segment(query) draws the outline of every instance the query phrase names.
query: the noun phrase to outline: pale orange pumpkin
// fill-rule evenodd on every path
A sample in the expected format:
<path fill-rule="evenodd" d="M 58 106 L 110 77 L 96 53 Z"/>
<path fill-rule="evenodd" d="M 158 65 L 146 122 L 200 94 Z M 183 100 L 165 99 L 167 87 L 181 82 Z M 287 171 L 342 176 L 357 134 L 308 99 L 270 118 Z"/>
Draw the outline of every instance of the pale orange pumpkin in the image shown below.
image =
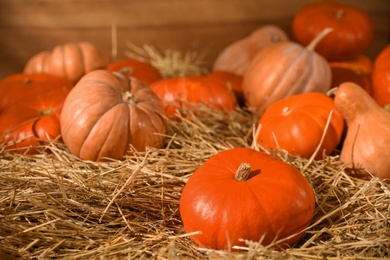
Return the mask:
<path fill-rule="evenodd" d="M 124 155 L 131 153 L 130 146 L 139 151 L 145 151 L 147 146 L 161 148 L 167 128 L 167 123 L 164 117 L 164 110 L 160 98 L 144 83 L 135 78 L 131 78 L 121 74 L 103 70 L 95 70 L 84 76 L 75 86 L 66 98 L 61 115 L 61 132 L 64 142 L 69 149 L 71 153 L 84 160 L 101 161 L 108 159 L 122 159 Z"/>
<path fill-rule="evenodd" d="M 340 159 L 345 162 L 353 169 L 352 173 L 356 173 L 358 177 L 369 178 L 376 176 L 390 182 L 390 123 L 390 112 L 379 106 L 375 100 L 365 91 L 359 86 L 350 82 L 344 82 L 337 88 L 334 100 L 335 105 L 345 119 L 347 124 L 347 133 L 341 150 Z"/>
<path fill-rule="evenodd" d="M 262 49 L 255 57 L 246 71 L 243 77 L 243 86 L 244 95 L 248 108 L 253 112 L 260 115 L 272 104 L 282 99 L 292 95 L 308 92 L 320 92 L 324 93 L 330 88 L 331 82 L 331 72 L 329 64 L 326 59 L 316 53 L 314 49 L 317 43 L 331 31 L 331 29 L 326 29 L 307 47 L 291 41 L 287 41 L 273 44 Z"/>
<path fill-rule="evenodd" d="M 44 51 L 37 54 L 30 58 L 26 64 L 24 70 L 25 73 L 45 73 L 63 77 L 69 80 L 74 84 L 83 76 L 89 72 L 98 69 L 104 69 L 109 63 L 109 58 L 93 44 L 89 42 L 78 42 L 74 43 L 68 43 L 56 46 L 51 50 Z"/>
<path fill-rule="evenodd" d="M 228 71 L 238 75 L 243 75 L 246 69 L 258 51 L 271 44 L 288 40 L 288 36 L 282 29 L 275 25 L 266 25 L 259 28 L 254 31 L 248 36 L 240 39 L 232 43 L 223 49 L 219 54 L 214 62 L 213 67 L 213 71 Z"/>

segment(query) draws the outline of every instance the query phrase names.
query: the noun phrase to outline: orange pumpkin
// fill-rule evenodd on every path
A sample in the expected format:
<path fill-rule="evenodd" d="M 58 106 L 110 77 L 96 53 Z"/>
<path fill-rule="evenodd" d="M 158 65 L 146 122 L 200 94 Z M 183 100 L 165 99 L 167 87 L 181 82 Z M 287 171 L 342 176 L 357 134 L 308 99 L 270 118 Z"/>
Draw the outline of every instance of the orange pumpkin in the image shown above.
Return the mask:
<path fill-rule="evenodd" d="M 233 91 L 233 95 L 234 94 L 238 104 L 241 106 L 245 105 L 244 104 L 244 99 L 242 87 L 242 83 L 243 77 L 240 75 L 235 74 L 231 72 L 225 71 L 212 71 L 206 76 L 213 81 L 217 82 L 219 84 L 228 88 L 228 90 Z"/>
<path fill-rule="evenodd" d="M 75 43 L 68 43 L 56 46 L 50 51 L 44 51 L 33 56 L 26 64 L 24 70 L 25 73 L 46 73 L 64 77 L 69 80 L 74 84 L 77 83 L 80 78 L 89 72 L 98 69 L 104 69 L 109 63 L 109 58 L 93 44 L 89 42 L 79 42 Z"/>
<path fill-rule="evenodd" d="M 160 97 L 164 105 L 165 114 L 171 118 L 175 118 L 177 111 L 178 111 L 184 114 L 187 109 L 192 110 L 196 113 L 198 111 L 197 106 L 206 106 L 210 108 L 217 109 L 224 111 L 229 111 L 235 108 L 236 104 L 233 92 L 229 90 L 225 83 L 221 83 L 219 76 L 217 81 L 213 77 L 208 77 L 208 75 L 201 76 L 197 75 L 190 75 L 190 76 L 166 78 L 155 82 L 150 85 L 151 89 Z"/>
<path fill-rule="evenodd" d="M 340 60 L 353 59 L 368 49 L 372 44 L 374 37 L 374 28 L 372 20 L 366 12 L 356 7 L 346 4 L 339 3 L 331 1 L 317 1 L 304 6 L 295 14 L 292 26 L 292 30 L 297 42 L 305 46 L 311 42 L 324 28 L 333 28 L 333 32 L 318 44 L 316 51 L 329 60 Z"/>
<path fill-rule="evenodd" d="M 331 80 L 331 72 L 329 64 L 324 58 L 313 51 L 317 43 L 332 30 L 326 29 L 306 48 L 294 42 L 289 41 L 272 44 L 262 49 L 255 57 L 246 71 L 243 77 L 243 87 L 244 95 L 248 108 L 256 114 L 261 115 L 269 106 L 278 101 L 289 96 L 296 94 L 315 91 L 324 93 L 330 88 Z"/>
<path fill-rule="evenodd" d="M 372 96 L 379 105 L 383 107 L 390 107 L 390 44 L 383 48 L 374 61 L 373 69 L 372 74 Z"/>
<path fill-rule="evenodd" d="M 308 158 L 312 156 L 321 142 L 322 136 L 326 130 L 324 139 L 314 159 L 321 159 L 324 153 L 328 155 L 333 152 L 341 140 L 344 128 L 344 118 L 336 108 L 331 98 L 324 94 L 316 92 L 311 92 L 290 96 L 275 103 L 268 108 L 260 118 L 258 122 L 260 129 L 257 141 L 258 143 L 268 149 L 283 149 L 290 153 L 304 158 Z M 329 127 L 325 128 L 329 116 L 331 116 Z"/>
<path fill-rule="evenodd" d="M 346 120 L 347 127 L 347 131 L 340 155 L 340 159 L 347 164 L 353 170 L 349 172 L 359 178 L 369 179 L 374 175 L 390 183 L 390 124 L 390 112 L 379 106 L 370 95 L 364 91 L 357 85 L 351 82 L 347 82 L 340 85 L 336 91 L 334 101 L 335 105 Z"/>
<path fill-rule="evenodd" d="M 373 62 L 372 61 L 367 55 L 363 54 L 360 54 L 353 59 L 336 61 L 329 61 L 329 64 L 331 68 L 347 68 L 356 72 L 356 73 L 369 75 L 372 71 Z"/>
<path fill-rule="evenodd" d="M 195 244 L 199 246 L 213 249 L 234 250 L 236 246 L 247 246 L 241 239 L 258 242 L 259 241 L 265 246 L 275 242 L 282 247 L 293 246 L 304 234 L 304 230 L 310 223 L 314 215 L 315 203 L 315 198 L 312 187 L 305 177 L 294 167 L 268 154 L 248 148 L 234 148 L 219 152 L 208 160 L 194 172 L 184 187 L 180 200 L 180 212 L 185 230 L 189 233 L 201 232 L 190 237 Z M 281 244 L 277 241 L 285 239 Z"/>
<path fill-rule="evenodd" d="M 48 95 L 53 92 L 69 91 L 73 86 L 71 82 L 62 77 L 55 76 L 50 74 L 40 73 L 34 73 L 30 74 L 22 73 L 15 73 L 17 74 L 12 74 L 0 80 L 0 113 L 5 110 L 19 103 L 28 102 L 33 99 L 43 94 Z"/>
<path fill-rule="evenodd" d="M 372 90 L 371 83 L 371 78 L 370 74 L 366 74 L 359 71 L 344 67 L 331 67 L 332 75 L 332 87 L 337 87 L 341 84 L 345 82 L 352 82 L 362 87 L 367 93 L 371 94 Z"/>
<path fill-rule="evenodd" d="M 105 70 L 96 70 L 89 73 L 80 80 L 69 94 L 64 104 L 61 119 L 61 131 L 63 139 L 71 153 L 82 159 L 96 161 L 102 161 L 108 159 L 122 159 L 124 155 L 131 153 L 130 146 L 139 151 L 144 151 L 148 146 L 161 148 L 167 129 L 167 123 L 164 117 L 164 111 L 161 101 L 157 95 L 144 83 L 134 78 L 127 77 L 119 73 L 115 73 Z"/>
<path fill-rule="evenodd" d="M 257 52 L 263 48 L 269 45 L 274 43 L 288 40 L 288 37 L 284 31 L 280 28 L 274 25 L 266 25 L 259 28 L 252 32 L 249 36 L 240 39 L 232 43 L 222 50 L 219 54 L 214 62 L 213 67 L 213 71 L 228 71 L 238 75 L 243 75 L 246 69 Z"/>
<path fill-rule="evenodd" d="M 35 154 L 40 151 L 39 146 L 44 146 L 50 141 L 59 139 L 61 134 L 60 127 L 60 116 L 64 101 L 73 86 L 69 81 L 63 78 L 48 74 L 28 74 L 20 73 L 11 75 L 2 80 L 0 84 L 0 144 L 4 144 L 5 149 L 14 152 L 25 154 Z"/>
<path fill-rule="evenodd" d="M 154 68 L 151 64 L 147 62 L 134 59 L 122 59 L 109 64 L 106 68 L 107 70 L 115 72 L 119 72 L 126 76 L 136 78 L 142 81 L 146 84 L 149 85 L 155 81 L 162 79 L 162 76 L 158 70 Z"/>

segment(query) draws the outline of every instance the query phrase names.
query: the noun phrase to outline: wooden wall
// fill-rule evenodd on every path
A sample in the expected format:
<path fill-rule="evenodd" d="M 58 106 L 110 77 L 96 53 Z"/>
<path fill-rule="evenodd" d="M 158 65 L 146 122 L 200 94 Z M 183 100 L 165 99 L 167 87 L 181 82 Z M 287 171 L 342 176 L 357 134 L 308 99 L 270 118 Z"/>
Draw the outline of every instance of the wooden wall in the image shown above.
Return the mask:
<path fill-rule="evenodd" d="M 152 44 L 162 49 L 170 49 L 182 51 L 203 51 L 208 49 L 207 63 L 211 64 L 220 50 L 231 42 L 247 35 L 256 28 L 266 24 L 275 24 L 282 27 L 292 38 L 290 25 L 295 13 L 301 6 L 315 0 L 134 0 L 0 0 L 0 78 L 12 73 L 21 71 L 28 58 L 40 51 L 52 48 L 56 45 L 71 41 L 87 40 L 93 42 L 108 54 L 111 54 L 112 47 L 111 40 L 112 25 L 116 24 L 118 40 L 118 53 L 120 58 L 127 47 L 125 42 L 131 42 L 137 45 Z M 367 11 L 374 21 L 376 31 L 374 43 L 367 53 L 373 58 L 389 42 L 390 28 L 390 0 L 337 0 L 341 2 L 351 4 L 359 7 Z"/>

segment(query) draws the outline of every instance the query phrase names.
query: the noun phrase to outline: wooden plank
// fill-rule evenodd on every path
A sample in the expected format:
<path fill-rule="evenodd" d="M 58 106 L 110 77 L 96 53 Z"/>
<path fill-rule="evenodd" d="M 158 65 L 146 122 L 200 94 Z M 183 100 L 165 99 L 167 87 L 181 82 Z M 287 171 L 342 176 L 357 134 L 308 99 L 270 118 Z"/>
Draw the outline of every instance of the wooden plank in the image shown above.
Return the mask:
<path fill-rule="evenodd" d="M 225 46 L 238 39 L 245 36 L 258 27 L 271 23 L 280 26 L 292 38 L 290 25 L 296 11 L 302 6 L 312 1 L 306 0 L 174 0 L 85 0 L 81 1 L 75 0 L 0 0 L 0 49 L 0 77 L 21 71 L 28 58 L 38 52 L 69 41 L 89 40 L 93 42 L 108 54 L 111 54 L 111 25 L 115 22 L 118 32 L 118 49 L 120 56 L 127 49 L 126 42 L 130 41 L 138 45 L 146 44 L 152 44 L 162 49 L 172 49 L 182 51 L 198 51 L 209 50 L 206 62 L 211 64 L 220 50 Z M 390 29 L 390 0 L 345 0 L 340 2 L 348 3 L 359 7 L 367 11 L 374 21 L 376 32 L 375 41 L 367 53 L 373 58 L 389 41 Z"/>

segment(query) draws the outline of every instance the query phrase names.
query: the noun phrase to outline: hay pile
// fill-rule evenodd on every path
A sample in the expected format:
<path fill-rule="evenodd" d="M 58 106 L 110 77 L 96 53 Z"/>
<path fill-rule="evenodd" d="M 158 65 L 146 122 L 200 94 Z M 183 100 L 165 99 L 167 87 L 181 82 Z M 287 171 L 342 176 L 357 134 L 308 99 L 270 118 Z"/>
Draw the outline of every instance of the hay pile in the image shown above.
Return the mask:
<path fill-rule="evenodd" d="M 253 144 L 255 118 L 247 111 L 239 109 L 228 114 L 204 108 L 204 117 L 191 116 L 189 121 L 183 117 L 181 122 L 170 121 L 170 130 L 166 137 L 166 142 L 163 149 L 149 149 L 145 152 L 136 152 L 124 160 L 101 163 L 82 161 L 71 155 L 63 144 L 54 142 L 50 144 L 47 152 L 32 157 L 5 152 L 0 145 L 0 259 L 236 259 L 377 259 L 390 257 L 390 185 L 375 178 L 367 181 L 351 177 L 336 155 L 326 157 L 319 162 L 290 156 L 279 152 L 271 154 L 297 167 L 308 179 L 314 188 L 317 204 L 314 219 L 305 236 L 296 247 L 282 251 L 276 251 L 251 241 L 241 252 L 234 253 L 201 249 L 194 246 L 184 231 L 178 210 L 181 191 L 191 174 L 208 158 L 221 150 L 242 146 L 263 149 Z"/>

